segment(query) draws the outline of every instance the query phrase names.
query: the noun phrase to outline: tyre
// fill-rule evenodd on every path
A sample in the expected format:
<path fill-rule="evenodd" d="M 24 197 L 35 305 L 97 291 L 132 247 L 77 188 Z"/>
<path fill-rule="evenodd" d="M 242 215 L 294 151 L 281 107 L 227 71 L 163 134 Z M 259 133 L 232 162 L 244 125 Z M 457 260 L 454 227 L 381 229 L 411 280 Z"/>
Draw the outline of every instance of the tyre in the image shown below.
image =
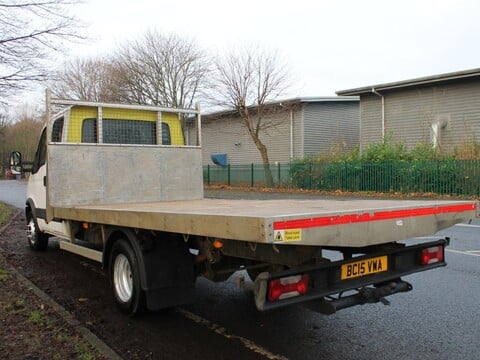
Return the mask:
<path fill-rule="evenodd" d="M 134 252 L 127 240 L 123 239 L 119 239 L 113 244 L 109 263 L 109 274 L 114 300 L 120 311 L 131 316 L 141 313 L 145 310 L 145 294 L 141 286 L 138 262 Z"/>
<path fill-rule="evenodd" d="M 48 245 L 48 235 L 40 231 L 37 224 L 36 220 L 30 210 L 27 214 L 27 237 L 30 248 L 35 251 L 42 251 L 46 249 Z"/>

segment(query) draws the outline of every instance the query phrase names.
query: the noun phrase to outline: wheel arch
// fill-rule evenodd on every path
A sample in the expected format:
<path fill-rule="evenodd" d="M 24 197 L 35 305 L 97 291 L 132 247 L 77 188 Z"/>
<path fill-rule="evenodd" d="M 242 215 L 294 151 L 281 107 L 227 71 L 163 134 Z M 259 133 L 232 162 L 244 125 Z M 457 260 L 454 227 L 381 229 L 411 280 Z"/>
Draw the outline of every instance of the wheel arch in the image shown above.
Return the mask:
<path fill-rule="evenodd" d="M 109 270 L 109 265 L 112 247 L 115 242 L 120 239 L 125 239 L 129 244 L 132 248 L 138 263 L 138 268 L 140 276 L 140 279 L 142 290 L 148 290 L 148 286 L 147 275 L 145 269 L 145 265 L 143 255 L 137 240 L 137 236 L 132 229 L 116 227 L 108 227 L 104 230 L 105 232 L 105 239 L 106 239 L 102 256 L 102 264 L 103 268 Z"/>
<path fill-rule="evenodd" d="M 29 198 L 26 200 L 25 207 L 25 216 L 27 220 L 25 221 L 28 221 L 28 214 L 30 211 L 36 224 L 37 222 L 37 212 L 35 204 L 33 200 L 34 199 Z M 37 225 L 38 227 L 38 224 Z"/>
<path fill-rule="evenodd" d="M 130 244 L 136 257 L 137 261 L 141 289 L 145 292 L 148 309 L 155 310 L 190 303 L 194 300 L 195 275 L 193 260 L 183 240 L 179 234 L 163 234 L 167 237 L 161 240 L 154 233 L 152 238 L 150 233 L 140 230 L 110 226 L 104 226 L 104 233 L 105 242 L 102 261 L 104 267 L 109 270 L 113 245 L 120 239 L 124 239 Z"/>

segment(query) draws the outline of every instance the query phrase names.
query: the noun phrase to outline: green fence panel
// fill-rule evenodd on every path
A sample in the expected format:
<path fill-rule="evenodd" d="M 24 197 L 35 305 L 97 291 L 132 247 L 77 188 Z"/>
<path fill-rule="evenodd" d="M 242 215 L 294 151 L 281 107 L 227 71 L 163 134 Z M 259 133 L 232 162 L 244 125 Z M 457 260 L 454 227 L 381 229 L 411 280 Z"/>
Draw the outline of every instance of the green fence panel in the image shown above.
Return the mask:
<path fill-rule="evenodd" d="M 273 179 L 273 186 L 278 187 L 332 191 L 373 192 L 428 193 L 451 195 L 480 196 L 480 161 L 442 160 L 444 161 L 403 161 L 370 163 L 366 162 L 338 163 L 307 163 L 273 164 L 268 167 Z M 265 187 L 267 183 L 263 164 L 250 164 L 246 165 L 231 165 L 224 167 L 208 165 L 204 167 L 204 179 L 207 184 L 216 184 L 236 186 Z"/>

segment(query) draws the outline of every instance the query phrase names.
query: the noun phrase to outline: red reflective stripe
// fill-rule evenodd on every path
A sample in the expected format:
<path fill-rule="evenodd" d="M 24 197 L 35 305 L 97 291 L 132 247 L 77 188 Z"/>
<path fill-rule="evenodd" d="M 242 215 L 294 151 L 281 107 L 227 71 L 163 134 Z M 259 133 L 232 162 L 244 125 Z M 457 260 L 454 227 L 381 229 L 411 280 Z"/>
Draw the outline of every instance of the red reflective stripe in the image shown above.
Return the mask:
<path fill-rule="evenodd" d="M 317 227 L 339 225 L 364 222 L 386 220 L 400 219 L 412 217 L 435 215 L 444 213 L 472 211 L 476 209 L 476 203 L 472 204 L 451 205 L 425 208 L 399 210 L 385 211 L 378 211 L 373 213 L 351 214 L 332 216 L 317 217 L 313 218 L 281 221 L 274 222 L 274 230 L 279 230 L 296 229 Z"/>

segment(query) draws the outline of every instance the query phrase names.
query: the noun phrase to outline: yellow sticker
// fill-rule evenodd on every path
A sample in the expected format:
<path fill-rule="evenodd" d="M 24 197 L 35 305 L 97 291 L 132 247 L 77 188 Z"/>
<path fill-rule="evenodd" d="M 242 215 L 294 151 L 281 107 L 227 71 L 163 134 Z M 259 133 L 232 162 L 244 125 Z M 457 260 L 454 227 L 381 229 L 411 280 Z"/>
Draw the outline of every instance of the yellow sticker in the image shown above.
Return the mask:
<path fill-rule="evenodd" d="M 302 230 L 300 229 L 291 229 L 287 230 L 279 230 L 275 231 L 274 237 L 274 241 L 277 242 L 301 241 L 302 234 Z"/>

